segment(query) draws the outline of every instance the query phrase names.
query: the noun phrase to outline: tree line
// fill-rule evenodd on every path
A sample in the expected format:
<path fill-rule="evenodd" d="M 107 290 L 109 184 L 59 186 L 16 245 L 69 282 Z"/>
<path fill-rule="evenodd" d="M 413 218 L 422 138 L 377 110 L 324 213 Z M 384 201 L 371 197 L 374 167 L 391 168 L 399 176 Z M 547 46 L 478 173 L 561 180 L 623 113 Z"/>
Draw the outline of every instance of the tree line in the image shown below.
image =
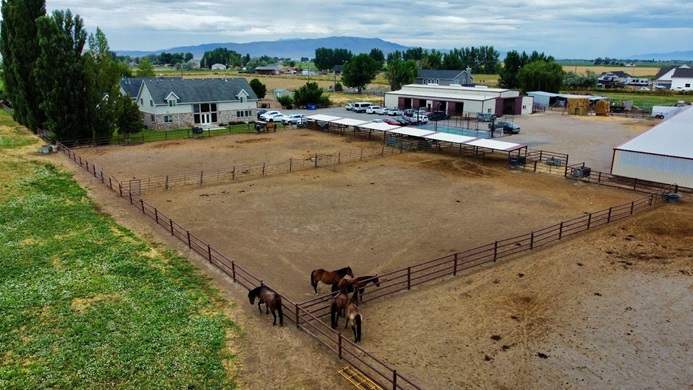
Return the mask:
<path fill-rule="evenodd" d="M 14 120 L 35 132 L 39 128 L 47 129 L 56 140 L 97 139 L 110 139 L 116 130 L 122 135 L 142 130 L 142 118 L 136 103 L 127 95 L 120 95 L 119 81 L 122 75 L 129 72 L 127 65 L 118 62 L 109 48 L 105 34 L 98 28 L 94 34 L 87 34 L 82 18 L 68 10 L 56 10 L 51 15 L 46 14 L 45 0 L 4 0 L 2 4 L 2 20 L 0 24 L 0 53 L 3 59 L 3 77 L 6 95 L 12 106 Z"/>

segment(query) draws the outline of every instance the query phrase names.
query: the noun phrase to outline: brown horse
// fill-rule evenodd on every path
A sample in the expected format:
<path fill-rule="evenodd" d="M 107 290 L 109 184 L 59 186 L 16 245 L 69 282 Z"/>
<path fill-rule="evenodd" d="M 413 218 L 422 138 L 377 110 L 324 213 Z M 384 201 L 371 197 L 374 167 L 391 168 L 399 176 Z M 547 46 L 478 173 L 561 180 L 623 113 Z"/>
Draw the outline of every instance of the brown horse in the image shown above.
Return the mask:
<path fill-rule="evenodd" d="M 277 311 L 279 316 L 280 326 L 283 326 L 283 319 L 282 300 L 280 295 L 266 286 L 261 286 L 252 290 L 247 294 L 251 305 L 254 304 L 256 297 L 258 300 L 258 308 L 262 314 L 261 304 L 265 303 L 266 309 L 265 314 L 269 314 L 270 309 L 274 318 L 273 326 L 276 325 L 277 316 L 274 311 Z"/>
<path fill-rule="evenodd" d="M 351 279 L 340 279 L 337 283 L 332 285 L 332 292 L 334 293 L 341 290 L 342 288 L 346 288 L 349 293 L 353 292 L 355 285 L 358 290 L 360 296 L 358 300 L 363 301 L 363 296 L 365 288 L 368 283 L 372 283 L 379 288 L 380 284 L 379 279 L 377 275 L 373 276 L 362 276 Z"/>
<path fill-rule="evenodd" d="M 362 316 L 358 308 L 358 304 L 359 300 L 358 296 L 359 294 L 358 290 L 355 290 L 352 298 L 346 308 L 346 319 L 345 330 L 349 325 L 354 333 L 356 343 L 360 342 L 361 338 Z"/>
<path fill-rule="evenodd" d="M 316 269 L 311 272 L 311 284 L 314 289 L 316 295 L 318 294 L 317 289 L 318 282 L 324 282 L 322 283 L 333 285 L 343 278 L 347 275 L 353 278 L 353 273 L 350 267 L 349 266 L 333 271 L 327 271 L 323 269 Z"/>
<path fill-rule="evenodd" d="M 337 328 L 338 322 L 339 317 L 343 315 L 344 310 L 347 306 L 349 302 L 349 296 L 346 289 L 342 289 L 332 300 L 330 307 L 331 325 L 333 329 Z"/>

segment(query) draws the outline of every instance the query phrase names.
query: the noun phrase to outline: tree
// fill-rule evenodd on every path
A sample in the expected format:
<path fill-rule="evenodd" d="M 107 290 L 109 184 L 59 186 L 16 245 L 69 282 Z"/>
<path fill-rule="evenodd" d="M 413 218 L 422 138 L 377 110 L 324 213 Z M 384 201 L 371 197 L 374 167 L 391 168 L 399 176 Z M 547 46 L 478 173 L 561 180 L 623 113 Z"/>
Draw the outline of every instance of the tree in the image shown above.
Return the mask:
<path fill-rule="evenodd" d="M 499 85 L 503 88 L 513 89 L 518 87 L 517 74 L 528 58 L 525 53 L 521 56 L 518 52 L 513 50 L 507 53 L 504 61 L 504 65 L 499 74 Z"/>
<path fill-rule="evenodd" d="M 293 107 L 294 101 L 294 100 L 292 96 L 287 94 L 288 95 L 282 95 L 278 97 L 277 96 L 277 101 L 281 104 L 282 108 L 290 109 Z"/>
<path fill-rule="evenodd" d="M 385 57 L 383 51 L 377 48 L 373 48 L 368 55 L 372 58 L 377 62 L 379 63 L 381 67 L 382 67 L 385 61 Z"/>
<path fill-rule="evenodd" d="M 241 66 L 242 62 L 241 55 L 235 51 L 220 47 L 210 51 L 204 52 L 201 62 L 201 67 L 209 69 L 214 64 L 218 63 L 223 64 L 229 67 Z"/>
<path fill-rule="evenodd" d="M 61 140 L 73 140 L 91 137 L 85 110 L 85 78 L 81 55 L 87 39 L 87 35 L 83 28 L 83 20 L 78 16 L 73 16 L 69 11 L 54 11 L 51 16 L 41 16 L 37 20 L 40 53 L 33 73 L 41 93 L 41 107 L 46 114 L 46 127 Z"/>
<path fill-rule="evenodd" d="M 544 91 L 558 93 L 563 82 L 563 78 L 565 73 L 561 65 L 553 61 L 547 61 L 539 59 L 524 65 L 517 75 L 517 78 L 521 92 L 525 93 L 528 91 Z"/>
<path fill-rule="evenodd" d="M 88 37 L 89 49 L 82 57 L 85 80 L 85 88 L 84 95 L 85 105 L 84 109 L 88 127 L 91 131 L 91 138 L 97 140 L 110 140 L 114 132 L 117 113 L 117 101 L 120 94 L 118 82 L 121 76 L 120 67 L 113 59 L 106 37 L 98 27 L 96 33 Z"/>
<path fill-rule="evenodd" d="M 249 83 L 251 87 L 259 99 L 263 99 L 265 97 L 267 88 L 266 87 L 259 79 L 255 78 L 249 82 Z"/>
<path fill-rule="evenodd" d="M 119 135 L 128 136 L 131 134 L 135 134 L 139 132 L 143 129 L 144 125 L 141 113 L 136 102 L 128 95 L 119 95 L 117 102 L 117 109 L 116 124 Z"/>
<path fill-rule="evenodd" d="M 389 83 L 392 91 L 401 89 L 402 85 L 414 83 L 418 74 L 418 70 L 415 60 L 409 60 L 405 61 L 403 60 L 399 59 L 388 63 L 388 67 L 385 76 Z"/>
<path fill-rule="evenodd" d="M 38 41 L 38 27 L 34 20 L 46 14 L 45 0 L 2 0 L 2 20 L 0 24 L 0 53 L 3 59 L 3 76 L 6 94 L 14 109 L 13 116 L 16 121 L 34 131 L 44 123 L 46 118 L 41 106 L 41 93 L 33 74 L 39 56 Z"/>
<path fill-rule="evenodd" d="M 344 65 L 342 76 L 342 80 L 345 85 L 349 87 L 354 87 L 358 89 L 358 93 L 361 93 L 362 89 L 375 78 L 380 68 L 379 64 L 368 55 L 366 54 L 360 54 Z"/>
<path fill-rule="evenodd" d="M 155 76 L 154 68 L 152 63 L 150 59 L 148 57 L 144 57 L 140 59 L 137 72 L 136 73 L 137 77 L 151 77 Z"/>
<path fill-rule="evenodd" d="M 317 83 L 313 82 L 307 82 L 304 86 L 295 91 L 293 99 L 296 106 L 299 107 L 305 107 L 311 104 L 316 104 L 324 107 L 326 100 L 329 104 L 329 100 L 322 96 L 323 92 L 322 88 L 319 87 Z"/>
<path fill-rule="evenodd" d="M 574 72 L 567 72 L 564 76 L 563 81 L 562 88 L 570 90 L 595 88 L 598 81 L 598 76 L 593 72 L 588 70 L 585 76 L 578 74 Z"/>

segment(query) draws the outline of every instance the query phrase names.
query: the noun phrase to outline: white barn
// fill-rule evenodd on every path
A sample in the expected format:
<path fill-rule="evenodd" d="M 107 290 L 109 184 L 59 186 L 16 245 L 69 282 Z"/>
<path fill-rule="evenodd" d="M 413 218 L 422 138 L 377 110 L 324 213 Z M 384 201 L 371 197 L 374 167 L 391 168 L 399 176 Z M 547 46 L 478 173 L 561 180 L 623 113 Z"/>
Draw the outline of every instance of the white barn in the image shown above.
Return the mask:
<path fill-rule="evenodd" d="M 668 184 L 676 184 L 683 187 L 693 188 L 693 108 L 687 106 L 670 116 L 658 125 L 635 138 L 615 148 L 613 154 L 611 172 L 614 175 Z"/>

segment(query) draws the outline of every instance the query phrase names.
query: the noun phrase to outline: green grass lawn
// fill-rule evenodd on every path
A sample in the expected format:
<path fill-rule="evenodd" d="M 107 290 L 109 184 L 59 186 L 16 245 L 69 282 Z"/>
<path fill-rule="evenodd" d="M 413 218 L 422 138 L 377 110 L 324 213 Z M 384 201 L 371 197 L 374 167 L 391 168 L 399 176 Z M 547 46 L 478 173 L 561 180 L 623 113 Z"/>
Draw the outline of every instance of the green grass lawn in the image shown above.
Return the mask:
<path fill-rule="evenodd" d="M 12 122 L 7 113 L 0 112 L 0 287 L 0 388 L 32 389 L 37 388 L 236 388 L 235 382 L 224 368 L 224 361 L 234 365 L 235 357 L 227 352 L 227 333 L 242 336 L 242 331 L 222 314 L 222 308 L 229 305 L 212 286 L 208 278 L 200 275 L 188 261 L 175 253 L 145 242 L 98 210 L 97 206 L 70 176 L 53 166 L 33 161 L 25 146 L 37 143 L 36 139 Z"/>

